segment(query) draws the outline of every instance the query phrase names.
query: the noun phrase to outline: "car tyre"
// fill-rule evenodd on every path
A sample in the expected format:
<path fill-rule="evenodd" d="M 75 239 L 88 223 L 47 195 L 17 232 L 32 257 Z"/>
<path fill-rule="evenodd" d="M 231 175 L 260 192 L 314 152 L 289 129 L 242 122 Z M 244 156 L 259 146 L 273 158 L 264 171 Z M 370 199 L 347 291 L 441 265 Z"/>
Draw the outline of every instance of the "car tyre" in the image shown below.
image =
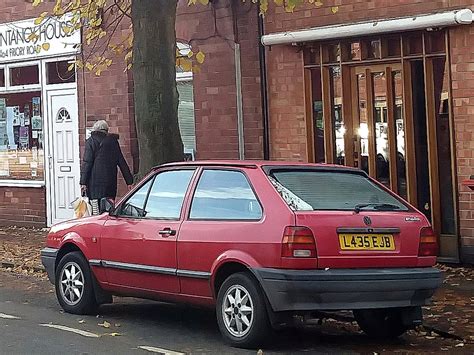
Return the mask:
<path fill-rule="evenodd" d="M 368 309 L 366 310 L 353 310 L 354 316 L 360 328 L 370 337 L 381 339 L 391 339 L 399 337 L 407 331 L 408 327 L 403 324 L 400 309 Z"/>
<path fill-rule="evenodd" d="M 96 310 L 97 306 L 94 291 L 93 281 L 90 268 L 82 253 L 75 251 L 67 254 L 61 259 L 56 269 L 55 282 L 56 295 L 61 306 L 66 312 L 74 314 L 91 314 Z"/>
<path fill-rule="evenodd" d="M 261 346 L 270 333 L 271 328 L 265 304 L 264 294 L 257 282 L 246 273 L 237 273 L 228 277 L 220 287 L 217 298 L 216 312 L 219 329 L 226 342 L 232 346 L 243 348 L 252 348 Z"/>

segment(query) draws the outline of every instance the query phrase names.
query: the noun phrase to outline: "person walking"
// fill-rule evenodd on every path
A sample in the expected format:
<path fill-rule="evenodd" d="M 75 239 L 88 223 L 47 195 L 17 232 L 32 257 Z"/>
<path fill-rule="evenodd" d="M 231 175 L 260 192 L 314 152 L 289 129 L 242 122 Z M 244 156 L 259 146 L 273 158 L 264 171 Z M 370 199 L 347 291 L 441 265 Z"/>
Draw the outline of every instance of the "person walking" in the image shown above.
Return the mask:
<path fill-rule="evenodd" d="M 80 180 L 81 189 L 81 193 L 87 196 L 92 202 L 93 210 L 98 208 L 98 202 L 103 198 L 109 198 L 115 200 L 117 193 L 117 167 L 119 167 L 127 185 L 130 191 L 133 183 L 133 178 L 128 165 L 123 155 L 118 140 L 120 135 L 108 133 L 109 129 L 107 122 L 104 120 L 98 120 L 93 126 L 91 135 L 86 141 Z"/>

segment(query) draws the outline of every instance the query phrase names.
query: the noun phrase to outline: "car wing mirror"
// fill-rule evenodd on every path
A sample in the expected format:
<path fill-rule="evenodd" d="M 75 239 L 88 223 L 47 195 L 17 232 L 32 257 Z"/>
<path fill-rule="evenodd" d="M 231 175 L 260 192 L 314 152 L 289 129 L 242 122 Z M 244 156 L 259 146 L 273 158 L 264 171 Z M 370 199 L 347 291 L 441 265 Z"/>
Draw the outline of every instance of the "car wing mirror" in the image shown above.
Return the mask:
<path fill-rule="evenodd" d="M 100 203 L 99 210 L 100 214 L 104 213 L 105 212 L 111 213 L 114 211 L 115 205 L 113 200 L 108 198 L 102 198 L 101 200 L 100 198 Z"/>

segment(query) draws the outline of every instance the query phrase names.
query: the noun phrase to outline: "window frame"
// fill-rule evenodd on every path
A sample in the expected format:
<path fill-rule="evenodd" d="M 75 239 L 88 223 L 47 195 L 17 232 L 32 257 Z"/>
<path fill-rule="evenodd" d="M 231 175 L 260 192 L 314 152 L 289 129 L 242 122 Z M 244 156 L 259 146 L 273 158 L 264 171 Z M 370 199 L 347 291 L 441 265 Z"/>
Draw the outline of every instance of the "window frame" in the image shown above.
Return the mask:
<path fill-rule="evenodd" d="M 146 205 L 147 199 L 154 181 L 156 174 L 150 174 L 149 177 L 142 180 L 131 193 L 126 195 L 123 200 L 118 203 L 115 207 L 108 215 L 118 218 L 122 218 L 140 220 L 144 217 L 139 217 L 124 215 L 120 214 L 125 204 L 143 187 L 149 182 L 151 182 L 150 186 L 148 189 L 144 202 L 144 206 Z"/>
<path fill-rule="evenodd" d="M 7 85 L 8 84 L 7 79 L 7 65 L 3 64 L 0 65 L 0 70 L 3 70 L 3 74 L 4 84 L 3 86 L 0 86 L 0 90 L 1 92 L 6 91 Z"/>
<path fill-rule="evenodd" d="M 10 63 L 5 65 L 6 70 L 5 71 L 5 90 L 9 93 L 13 91 L 42 91 L 43 77 L 43 70 L 40 59 L 35 61 L 33 61 Z M 29 67 L 27 66 L 37 66 L 38 70 L 38 84 L 16 85 L 11 85 L 10 76 L 10 70 L 13 68 Z"/>
<path fill-rule="evenodd" d="M 211 221 L 224 222 L 238 222 L 255 223 L 262 222 L 265 217 L 265 210 L 260 198 L 248 175 L 245 170 L 236 168 L 215 166 L 205 166 L 200 169 L 199 173 L 195 176 L 195 180 L 193 184 L 193 189 L 192 193 L 189 197 L 189 205 L 186 217 L 187 221 L 206 221 L 213 222 Z M 191 213 L 195 195 L 200 181 L 204 172 L 209 170 L 226 171 L 237 172 L 242 174 L 246 180 L 260 207 L 261 211 L 261 215 L 259 219 L 229 219 L 207 218 L 192 218 Z"/>

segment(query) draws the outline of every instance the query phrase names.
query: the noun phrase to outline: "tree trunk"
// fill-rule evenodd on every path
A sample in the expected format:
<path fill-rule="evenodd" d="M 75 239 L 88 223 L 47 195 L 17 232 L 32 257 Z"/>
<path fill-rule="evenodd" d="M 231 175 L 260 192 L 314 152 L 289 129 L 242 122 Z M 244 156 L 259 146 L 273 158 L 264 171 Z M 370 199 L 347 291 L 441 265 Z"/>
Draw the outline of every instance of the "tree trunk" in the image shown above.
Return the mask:
<path fill-rule="evenodd" d="M 140 177 L 144 176 L 152 167 L 163 163 L 184 160 L 183 146 L 178 123 L 178 94 L 176 84 L 176 71 L 175 67 L 176 55 L 176 34 L 175 29 L 177 0 L 133 0 L 131 13 L 134 33 L 133 56 L 133 76 L 134 84 L 135 116 L 139 146 L 139 173 Z"/>

